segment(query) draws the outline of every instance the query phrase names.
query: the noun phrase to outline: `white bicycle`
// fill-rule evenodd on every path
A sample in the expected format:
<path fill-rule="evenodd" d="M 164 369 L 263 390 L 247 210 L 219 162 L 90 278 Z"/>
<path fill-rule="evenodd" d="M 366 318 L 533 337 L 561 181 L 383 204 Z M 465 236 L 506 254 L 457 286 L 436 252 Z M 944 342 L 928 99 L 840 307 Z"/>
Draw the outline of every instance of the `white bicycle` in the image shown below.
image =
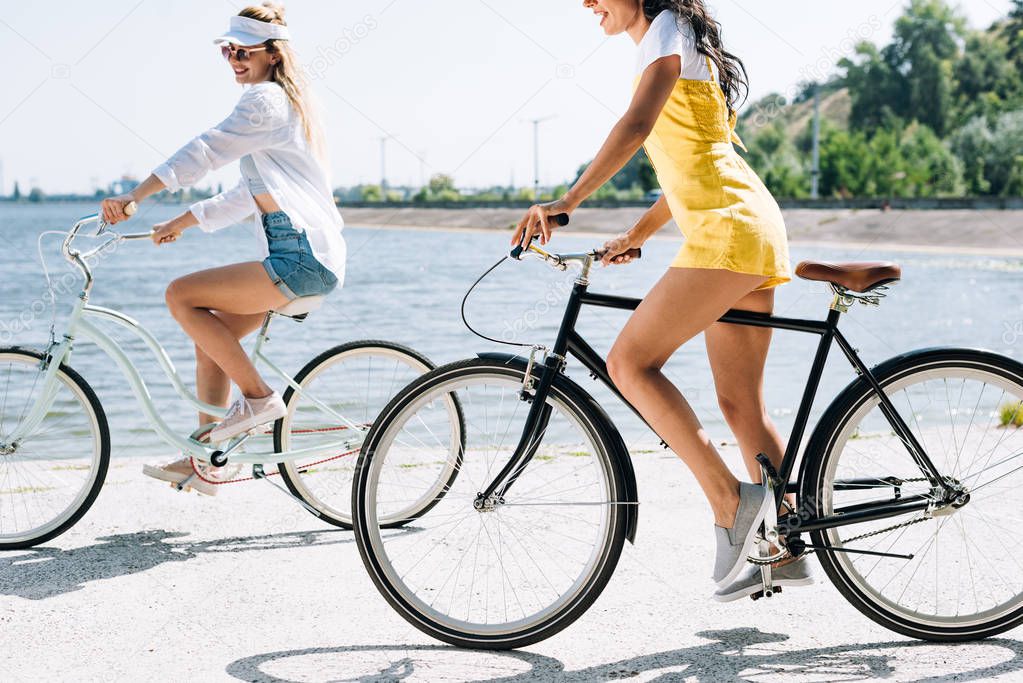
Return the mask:
<path fill-rule="evenodd" d="M 221 418 L 227 409 L 202 402 L 183 383 L 161 343 L 138 322 L 116 310 L 88 304 L 93 279 L 88 260 L 119 242 L 151 239 L 152 232 L 120 235 L 103 222 L 98 214 L 78 220 L 63 240 L 61 255 L 84 274 L 84 282 L 62 335 L 51 326 L 49 345 L 41 351 L 19 347 L 0 347 L 0 550 L 24 549 L 47 541 L 70 529 L 88 511 L 102 487 L 109 464 L 111 443 L 106 415 L 92 388 L 69 364 L 74 342 L 82 338 L 94 343 L 110 357 L 125 376 L 149 424 L 166 443 L 192 458 L 194 477 L 218 484 L 254 479 L 268 481 L 327 523 L 351 529 L 351 488 L 357 456 L 374 417 L 400 388 L 435 367 L 425 356 L 409 348 L 382 340 L 346 343 L 321 352 L 292 377 L 265 355 L 270 323 L 276 315 L 300 322 L 323 304 L 323 296 L 302 297 L 267 313 L 250 355 L 255 365 L 261 363 L 288 386 L 282 396 L 289 412 L 270 427 L 257 428 L 222 443 L 209 443 L 210 424 L 185 437 L 174 432 L 166 423 L 135 366 L 115 340 L 96 323 L 115 323 L 143 341 L 158 361 L 180 398 L 197 410 Z M 252 465 L 252 477 L 208 479 L 210 466 L 223 467 L 230 465 Z M 414 519 L 436 504 L 432 497 L 398 511 L 402 519 Z M 454 397 L 438 407 L 449 415 L 460 440 L 461 410 Z M 73 247 L 78 236 L 107 239 L 96 248 L 83 253 Z M 442 490 L 458 469 L 454 463 L 439 476 L 438 487 Z M 258 443 L 251 450 L 241 448 L 254 435 Z M 94 234 L 79 233 L 87 224 L 98 226 Z M 267 478 L 279 475 L 286 488 Z M 175 485 L 181 491 L 192 479 Z"/>

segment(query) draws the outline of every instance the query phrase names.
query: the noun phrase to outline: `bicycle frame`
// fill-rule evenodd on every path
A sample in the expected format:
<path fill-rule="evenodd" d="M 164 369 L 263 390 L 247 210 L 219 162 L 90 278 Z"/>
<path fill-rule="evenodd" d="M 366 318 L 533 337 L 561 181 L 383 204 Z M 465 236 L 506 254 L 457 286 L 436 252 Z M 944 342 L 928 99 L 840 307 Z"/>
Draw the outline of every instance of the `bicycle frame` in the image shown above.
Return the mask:
<path fill-rule="evenodd" d="M 183 383 L 169 356 L 156 338 L 139 322 L 115 310 L 87 304 L 92 283 L 91 272 L 79 253 L 68 247 L 82 225 L 99 220 L 97 216 L 90 216 L 77 222 L 64 244 L 64 255 L 84 271 L 86 282 L 73 307 L 67 329 L 59 343 L 51 342 L 40 365 L 44 374 L 39 397 L 24 419 L 10 434 L 9 443 L 15 444 L 38 428 L 52 406 L 59 384 L 56 374 L 60 365 L 69 363 L 76 334 L 93 342 L 111 358 L 124 374 L 150 424 L 162 439 L 188 456 L 207 462 L 215 451 L 227 449 L 227 443 L 213 446 L 176 434 L 162 418 L 142 377 L 117 341 L 94 323 L 101 321 L 112 322 L 126 329 L 143 341 L 156 358 L 179 397 L 199 411 L 222 419 L 228 409 L 200 401 Z M 270 322 L 277 313 L 270 311 L 265 318 L 250 356 L 253 364 L 262 363 L 301 396 L 354 431 L 354 438 L 277 454 L 273 451 L 234 452 L 230 462 L 237 464 L 270 464 L 310 457 L 328 457 L 358 448 L 369 430 L 339 414 L 327 405 L 306 393 L 296 381 L 268 358 L 263 351 Z"/>
<path fill-rule="evenodd" d="M 780 482 L 776 492 L 780 506 L 786 492 L 802 493 L 801 482 L 790 482 L 826 362 L 832 346 L 837 344 L 858 375 L 864 379 L 878 398 L 881 412 L 931 485 L 947 492 L 949 487 L 892 403 L 877 380 L 838 328 L 841 312 L 834 305 L 825 321 L 786 318 L 733 309 L 720 318 L 719 322 L 813 334 L 821 336 L 778 475 Z M 564 370 L 566 355 L 573 356 L 642 419 L 638 412 L 622 395 L 610 377 L 605 362 L 574 328 L 583 305 L 622 310 L 636 310 L 642 299 L 590 293 L 588 277 L 592 257 L 583 261 L 583 273 L 575 282 L 556 341 L 543 364 L 521 438 L 511 459 L 479 496 L 484 500 L 504 497 L 536 452 L 551 412 L 545 401 L 556 376 Z M 834 515 L 819 518 L 794 512 L 779 518 L 779 527 L 783 535 L 836 527 L 891 517 L 927 509 L 932 502 L 930 497 L 916 495 L 885 502 L 859 505 L 835 511 Z M 836 482 L 836 487 L 845 484 L 863 489 L 865 482 Z M 891 482 L 871 482 L 877 488 L 894 488 Z M 579 255 L 558 258 L 564 262 L 581 259 Z"/>

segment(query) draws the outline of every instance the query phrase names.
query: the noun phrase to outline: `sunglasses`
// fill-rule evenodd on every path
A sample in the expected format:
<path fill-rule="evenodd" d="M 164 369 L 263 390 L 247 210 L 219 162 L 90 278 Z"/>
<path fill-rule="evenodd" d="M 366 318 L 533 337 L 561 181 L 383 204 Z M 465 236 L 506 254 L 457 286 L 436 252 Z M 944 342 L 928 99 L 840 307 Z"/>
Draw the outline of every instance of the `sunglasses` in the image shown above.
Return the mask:
<path fill-rule="evenodd" d="M 248 61 L 254 52 L 263 51 L 267 50 L 266 46 L 255 47 L 239 48 L 232 44 L 224 44 L 221 47 L 222 56 L 226 59 L 234 58 L 239 61 Z"/>

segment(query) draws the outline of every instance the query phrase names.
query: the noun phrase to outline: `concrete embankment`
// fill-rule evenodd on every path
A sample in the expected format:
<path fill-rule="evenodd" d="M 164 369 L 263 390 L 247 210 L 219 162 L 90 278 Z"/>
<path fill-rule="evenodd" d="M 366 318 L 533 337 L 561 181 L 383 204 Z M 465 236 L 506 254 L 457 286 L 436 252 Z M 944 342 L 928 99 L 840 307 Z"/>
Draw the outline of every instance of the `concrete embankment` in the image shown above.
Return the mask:
<path fill-rule="evenodd" d="M 909 249 L 994 253 L 1023 256 L 1023 210 L 907 210 L 791 209 L 784 212 L 790 239 L 793 243 L 817 243 L 862 245 L 875 244 L 890 248 L 903 246 Z M 341 208 L 346 221 L 351 226 L 438 229 L 506 230 L 523 216 L 522 209 L 469 208 L 465 209 L 395 208 Z M 642 208 L 589 209 L 583 208 L 574 213 L 572 225 L 567 230 L 599 233 L 617 233 L 629 228 L 644 213 Z M 672 222 L 659 235 L 674 237 L 679 229 Z"/>

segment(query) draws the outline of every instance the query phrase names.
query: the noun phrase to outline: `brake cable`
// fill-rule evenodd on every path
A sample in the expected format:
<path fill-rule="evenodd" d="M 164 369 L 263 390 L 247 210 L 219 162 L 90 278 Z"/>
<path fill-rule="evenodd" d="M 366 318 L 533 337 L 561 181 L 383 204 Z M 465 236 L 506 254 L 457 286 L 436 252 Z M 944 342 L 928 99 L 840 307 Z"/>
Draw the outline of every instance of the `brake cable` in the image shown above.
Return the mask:
<path fill-rule="evenodd" d="M 480 332 L 471 325 L 467 319 L 466 310 L 467 301 L 478 285 L 509 258 L 509 256 L 504 256 L 479 277 L 468 290 L 463 298 L 461 306 L 461 315 L 463 323 L 469 331 L 481 339 L 498 344 L 516 347 L 531 348 L 535 345 L 518 342 L 514 342 L 492 338 Z"/>

